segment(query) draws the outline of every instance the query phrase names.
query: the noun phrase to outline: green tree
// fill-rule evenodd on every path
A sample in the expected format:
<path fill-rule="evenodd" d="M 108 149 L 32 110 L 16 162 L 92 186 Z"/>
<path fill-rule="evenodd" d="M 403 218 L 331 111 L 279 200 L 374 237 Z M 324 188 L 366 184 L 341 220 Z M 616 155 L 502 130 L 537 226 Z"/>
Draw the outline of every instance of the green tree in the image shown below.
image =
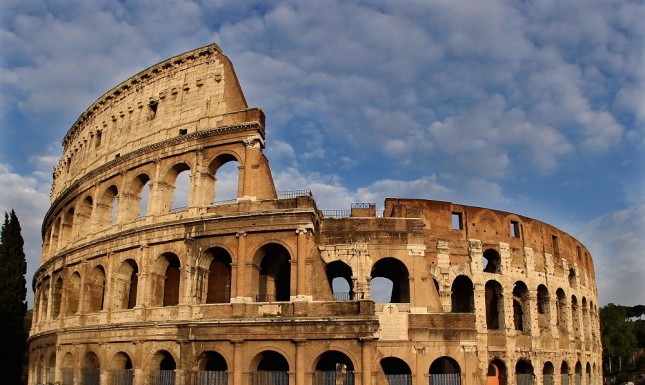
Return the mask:
<path fill-rule="evenodd" d="M 0 329 L 0 372 L 3 376 L 2 383 L 13 384 L 18 384 L 22 382 L 23 359 L 26 349 L 27 333 L 24 324 L 24 319 L 27 311 L 26 292 L 26 259 L 23 249 L 24 243 L 21 233 L 21 227 L 14 210 L 9 214 L 5 213 L 5 219 L 0 232 L 0 318 L 2 325 Z"/>

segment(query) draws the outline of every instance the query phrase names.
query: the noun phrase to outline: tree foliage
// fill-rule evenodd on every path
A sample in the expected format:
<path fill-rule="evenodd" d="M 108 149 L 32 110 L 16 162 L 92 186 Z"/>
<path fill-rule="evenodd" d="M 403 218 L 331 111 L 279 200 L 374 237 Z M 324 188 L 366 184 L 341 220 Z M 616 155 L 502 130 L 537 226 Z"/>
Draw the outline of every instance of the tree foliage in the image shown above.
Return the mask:
<path fill-rule="evenodd" d="M 3 375 L 3 383 L 16 384 L 21 383 L 23 358 L 26 348 L 27 331 L 24 325 L 24 320 L 27 310 L 26 293 L 26 258 L 23 250 L 24 242 L 22 237 L 20 224 L 13 209 L 10 214 L 5 213 L 5 218 L 0 233 L 0 319 L 2 323 L 0 330 L 0 371 Z"/>

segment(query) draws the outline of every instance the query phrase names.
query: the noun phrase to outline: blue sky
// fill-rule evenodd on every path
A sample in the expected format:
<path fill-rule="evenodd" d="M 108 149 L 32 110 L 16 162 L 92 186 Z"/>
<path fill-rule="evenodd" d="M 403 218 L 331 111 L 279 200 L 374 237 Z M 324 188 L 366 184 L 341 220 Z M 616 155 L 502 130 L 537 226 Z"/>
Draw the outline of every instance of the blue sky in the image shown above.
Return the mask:
<path fill-rule="evenodd" d="M 263 108 L 267 116 L 267 153 L 278 190 L 310 188 L 322 209 L 347 209 L 351 202 L 374 202 L 381 206 L 385 197 L 408 197 L 443 200 L 510 211 L 551 223 L 586 243 L 594 258 L 601 305 L 611 302 L 627 305 L 645 304 L 645 22 L 645 4 L 641 1 L 557 0 L 523 1 L 486 0 L 392 1 L 305 1 L 264 2 L 159 0 L 129 1 L 92 0 L 44 1 L 4 0 L 0 6 L 0 211 L 16 210 L 23 226 L 30 279 L 40 260 L 40 224 L 49 204 L 52 167 L 62 152 L 60 141 L 79 115 L 103 93 L 135 73 L 166 58 L 203 45 L 217 43 L 234 64 L 250 106 Z"/>

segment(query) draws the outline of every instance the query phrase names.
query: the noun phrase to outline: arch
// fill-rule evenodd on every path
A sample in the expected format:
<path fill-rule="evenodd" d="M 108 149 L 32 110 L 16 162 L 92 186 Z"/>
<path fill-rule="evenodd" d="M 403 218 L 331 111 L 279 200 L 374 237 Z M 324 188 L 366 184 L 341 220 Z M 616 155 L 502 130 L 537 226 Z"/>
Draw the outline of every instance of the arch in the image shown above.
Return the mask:
<path fill-rule="evenodd" d="M 338 260 L 327 263 L 326 270 L 327 279 L 333 294 L 334 299 L 339 300 L 354 300 L 354 287 L 352 278 L 353 274 L 351 267 L 344 262 L 339 260 Z"/>
<path fill-rule="evenodd" d="M 430 381 L 430 385 L 457 385 L 461 384 L 461 373 L 459 364 L 453 358 L 446 356 L 442 356 L 433 361 L 429 369 Z"/>
<path fill-rule="evenodd" d="M 117 352 L 113 357 L 111 363 L 111 369 L 110 371 L 112 379 L 112 384 L 119 385 L 132 385 L 134 382 L 134 373 L 132 361 L 130 357 L 127 353 L 123 352 Z"/>
<path fill-rule="evenodd" d="M 559 288 L 556 292 L 557 317 L 556 322 L 557 326 L 564 331 L 567 329 L 567 302 L 565 293 L 563 289 Z"/>
<path fill-rule="evenodd" d="M 160 264 L 165 265 L 164 275 L 163 278 L 162 295 L 160 299 L 162 300 L 161 306 L 175 306 L 179 304 L 179 299 L 181 278 L 180 269 L 181 266 L 179 258 L 173 253 L 165 253 L 157 260 Z"/>
<path fill-rule="evenodd" d="M 585 376 L 585 385 L 591 385 L 592 374 L 592 370 L 591 365 L 588 361 L 586 365 Z"/>
<path fill-rule="evenodd" d="M 70 207 L 67 211 L 63 216 L 62 219 L 61 238 L 61 242 L 63 246 L 64 246 L 73 239 L 73 232 L 75 213 L 74 207 Z"/>
<path fill-rule="evenodd" d="M 223 385 L 227 384 L 227 374 L 228 366 L 226 360 L 220 353 L 213 351 L 205 351 L 200 355 L 198 368 L 199 369 L 196 374 L 196 384 L 200 385 L 204 384 Z"/>
<path fill-rule="evenodd" d="M 577 284 L 577 276 L 576 271 L 573 267 L 569 269 L 568 277 L 568 281 L 571 288 L 575 288 Z"/>
<path fill-rule="evenodd" d="M 577 361 L 576 365 L 575 365 L 574 384 L 577 385 L 582 385 L 582 365 L 580 361 Z"/>
<path fill-rule="evenodd" d="M 503 289 L 500 283 L 493 280 L 486 282 L 485 289 L 486 322 L 488 330 L 500 330 L 504 328 L 504 312 L 503 293 Z"/>
<path fill-rule="evenodd" d="M 104 191 L 99 201 L 98 205 L 100 208 L 100 216 L 99 220 L 102 227 L 106 227 L 111 225 L 117 222 L 118 218 L 118 209 L 119 199 L 118 189 L 115 185 L 111 185 Z"/>
<path fill-rule="evenodd" d="M 271 384 L 286 384 L 289 380 L 289 364 L 286 358 L 281 354 L 275 351 L 269 350 L 265 350 L 264 352 L 258 353 L 251 363 L 254 366 L 252 374 L 252 385 Z"/>
<path fill-rule="evenodd" d="M 382 369 L 387 381 L 389 385 L 412 385 L 412 376 L 410 368 L 406 362 L 399 358 L 395 357 L 386 357 L 380 360 L 380 365 Z"/>
<path fill-rule="evenodd" d="M 189 205 L 190 189 L 190 180 L 191 168 L 187 163 L 183 162 L 174 165 L 166 172 L 161 185 L 161 201 L 167 206 L 166 212 L 170 211 L 174 211 L 185 208 Z"/>
<path fill-rule="evenodd" d="M 257 250 L 253 259 L 255 268 L 254 273 L 256 285 L 255 289 L 256 295 L 256 301 L 260 302 L 283 301 L 289 301 L 291 293 L 291 257 L 288 251 L 283 245 L 275 243 L 270 243 L 264 245 Z"/>
<path fill-rule="evenodd" d="M 100 369 L 99 360 L 96 354 L 92 352 L 87 352 L 84 357 L 82 364 L 81 373 L 82 383 L 85 385 L 99 385 L 100 381 Z"/>
<path fill-rule="evenodd" d="M 235 199 L 240 196 L 240 182 L 239 161 L 236 156 L 228 153 L 224 153 L 219 155 L 212 160 L 208 167 L 209 175 L 212 179 L 212 190 L 209 190 L 210 195 L 207 202 L 226 202 Z"/>
<path fill-rule="evenodd" d="M 149 385 L 173 385 L 175 380 L 175 376 L 176 362 L 172 354 L 165 350 L 159 350 L 153 355 L 149 379 Z"/>
<path fill-rule="evenodd" d="M 515 369 L 515 373 L 516 381 L 517 385 L 533 385 L 533 381 L 535 376 L 533 367 L 529 361 L 524 359 L 520 359 L 516 364 Z"/>
<path fill-rule="evenodd" d="M 55 383 L 56 361 L 56 351 L 52 351 L 49 356 L 47 363 L 46 373 L 47 383 Z"/>
<path fill-rule="evenodd" d="M 49 290 L 50 288 L 49 277 L 47 277 L 43 280 L 43 284 L 41 286 L 41 301 L 40 299 L 41 304 L 40 309 L 41 309 L 40 320 L 42 321 L 46 319 L 48 315 L 49 297 Z"/>
<path fill-rule="evenodd" d="M 354 384 L 354 366 L 352 361 L 348 356 L 341 352 L 334 350 L 323 352 L 316 360 L 314 379 L 314 383 L 320 385 L 334 385 L 337 383 L 337 379 L 342 380 L 344 384 Z"/>
<path fill-rule="evenodd" d="M 114 309 L 131 309 L 135 307 L 137 302 L 138 280 L 139 271 L 137 263 L 132 259 L 126 259 L 119 266 L 115 279 L 115 298 Z"/>
<path fill-rule="evenodd" d="M 498 251 L 494 249 L 486 249 L 483 254 L 482 261 L 483 271 L 488 273 L 501 274 L 501 257 Z"/>
<path fill-rule="evenodd" d="M 57 319 L 60 315 L 62 298 L 63 296 L 63 279 L 59 276 L 54 283 L 52 295 L 52 319 Z"/>
<path fill-rule="evenodd" d="M 584 337 L 587 338 L 589 337 L 590 327 L 590 319 L 589 308 L 586 297 L 582 297 L 582 329 L 584 332 Z"/>
<path fill-rule="evenodd" d="M 513 317 L 515 330 L 522 331 L 526 331 L 530 329 L 530 296 L 529 291 L 525 283 L 521 281 L 517 281 L 514 285 L 513 290 Z"/>
<path fill-rule="evenodd" d="M 554 366 L 550 361 L 546 361 L 543 366 L 542 373 L 543 385 L 551 385 L 555 384 L 555 370 Z"/>
<path fill-rule="evenodd" d="M 506 385 L 507 372 L 505 363 L 501 360 L 496 358 L 489 362 L 487 372 L 487 385 Z"/>
<path fill-rule="evenodd" d="M 373 266 L 371 272 L 371 279 L 378 278 L 384 278 L 392 282 L 392 288 L 389 301 L 386 302 L 397 303 L 410 303 L 410 294 L 409 273 L 407 268 L 403 262 L 393 257 L 387 257 L 377 261 Z"/>
<path fill-rule="evenodd" d="M 537 300 L 538 322 L 538 327 L 541 329 L 548 329 L 550 325 L 551 314 L 550 305 L 550 300 L 548 288 L 544 285 L 540 284 L 537 289 Z"/>
<path fill-rule="evenodd" d="M 569 366 L 566 361 L 563 361 L 560 368 L 561 381 L 561 385 L 568 385 L 569 383 L 569 374 L 570 374 L 569 370 Z"/>
<path fill-rule="evenodd" d="M 576 339 L 580 339 L 581 335 L 580 326 L 580 316 L 579 311 L 580 311 L 577 298 L 575 295 L 571 295 L 571 316 L 572 324 L 574 335 Z"/>
<path fill-rule="evenodd" d="M 470 278 L 464 275 L 461 275 L 456 277 L 452 284 L 451 293 L 452 313 L 469 313 L 474 312 L 475 308 L 474 303 L 474 285 Z"/>
<path fill-rule="evenodd" d="M 105 270 L 100 264 L 94 267 L 86 284 L 86 310 L 91 313 L 100 311 L 104 309 L 105 289 L 106 280 Z"/>
<path fill-rule="evenodd" d="M 91 232 L 91 218 L 93 210 L 93 199 L 91 195 L 87 195 L 80 204 L 78 208 L 76 223 L 77 221 L 77 232 L 78 236 L 83 236 Z"/>
<path fill-rule="evenodd" d="M 127 189 L 124 199 L 128 208 L 124 213 L 126 221 L 129 221 L 146 216 L 148 214 L 149 200 L 151 181 L 149 175 L 145 173 L 140 173 L 131 181 Z"/>
<path fill-rule="evenodd" d="M 68 352 L 64 354 L 61 365 L 62 384 L 74 384 L 74 370 L 75 362 L 72 353 Z"/>
<path fill-rule="evenodd" d="M 65 316 L 71 316 L 78 313 L 79 308 L 81 285 L 81 278 L 79 272 L 74 272 L 70 277 L 66 286 L 66 297 Z"/>
<path fill-rule="evenodd" d="M 231 269 L 232 259 L 229 253 L 223 248 L 216 247 L 207 250 L 206 253 L 211 261 L 209 265 L 206 298 L 206 303 L 227 303 L 230 301 L 231 291 Z"/>

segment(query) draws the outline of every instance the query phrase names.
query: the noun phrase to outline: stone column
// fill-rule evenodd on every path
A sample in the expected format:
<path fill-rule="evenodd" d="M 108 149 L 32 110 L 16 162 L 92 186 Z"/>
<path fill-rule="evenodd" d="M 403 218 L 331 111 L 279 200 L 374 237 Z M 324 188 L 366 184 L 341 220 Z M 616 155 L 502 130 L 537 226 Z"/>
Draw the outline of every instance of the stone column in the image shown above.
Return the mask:
<path fill-rule="evenodd" d="M 296 297 L 305 299 L 304 298 L 306 295 L 306 283 L 307 279 L 306 274 L 306 237 L 307 229 L 301 227 L 296 230 L 297 238 L 297 280 Z"/>
<path fill-rule="evenodd" d="M 243 376 L 242 369 L 243 365 L 242 358 L 242 354 L 243 340 L 238 340 L 230 342 L 234 344 L 233 372 L 233 380 L 232 385 L 242 385 L 242 374 Z"/>
<path fill-rule="evenodd" d="M 362 380 L 361 385 L 372 385 L 372 365 L 371 367 L 372 359 L 372 343 L 373 339 L 370 337 L 364 337 L 360 339 L 362 344 L 361 353 L 362 359 L 361 363 L 362 369 Z"/>
<path fill-rule="evenodd" d="M 237 260 L 236 292 L 235 297 L 239 301 L 243 302 L 243 298 L 247 296 L 248 292 L 245 284 L 246 250 L 246 239 L 247 233 L 243 232 L 236 233 L 236 238 L 238 239 Z"/>
<path fill-rule="evenodd" d="M 295 385 L 305 385 L 305 373 L 306 369 L 305 364 L 305 355 L 304 351 L 306 340 L 304 339 L 296 339 L 292 341 L 296 347 L 296 356 L 295 381 Z"/>
<path fill-rule="evenodd" d="M 243 184 L 243 198 L 250 200 L 255 200 L 257 193 L 254 183 L 256 179 L 254 170 L 258 167 L 257 163 L 260 150 L 262 146 L 262 139 L 258 136 L 253 136 L 243 140 L 245 147 L 244 173 Z"/>

